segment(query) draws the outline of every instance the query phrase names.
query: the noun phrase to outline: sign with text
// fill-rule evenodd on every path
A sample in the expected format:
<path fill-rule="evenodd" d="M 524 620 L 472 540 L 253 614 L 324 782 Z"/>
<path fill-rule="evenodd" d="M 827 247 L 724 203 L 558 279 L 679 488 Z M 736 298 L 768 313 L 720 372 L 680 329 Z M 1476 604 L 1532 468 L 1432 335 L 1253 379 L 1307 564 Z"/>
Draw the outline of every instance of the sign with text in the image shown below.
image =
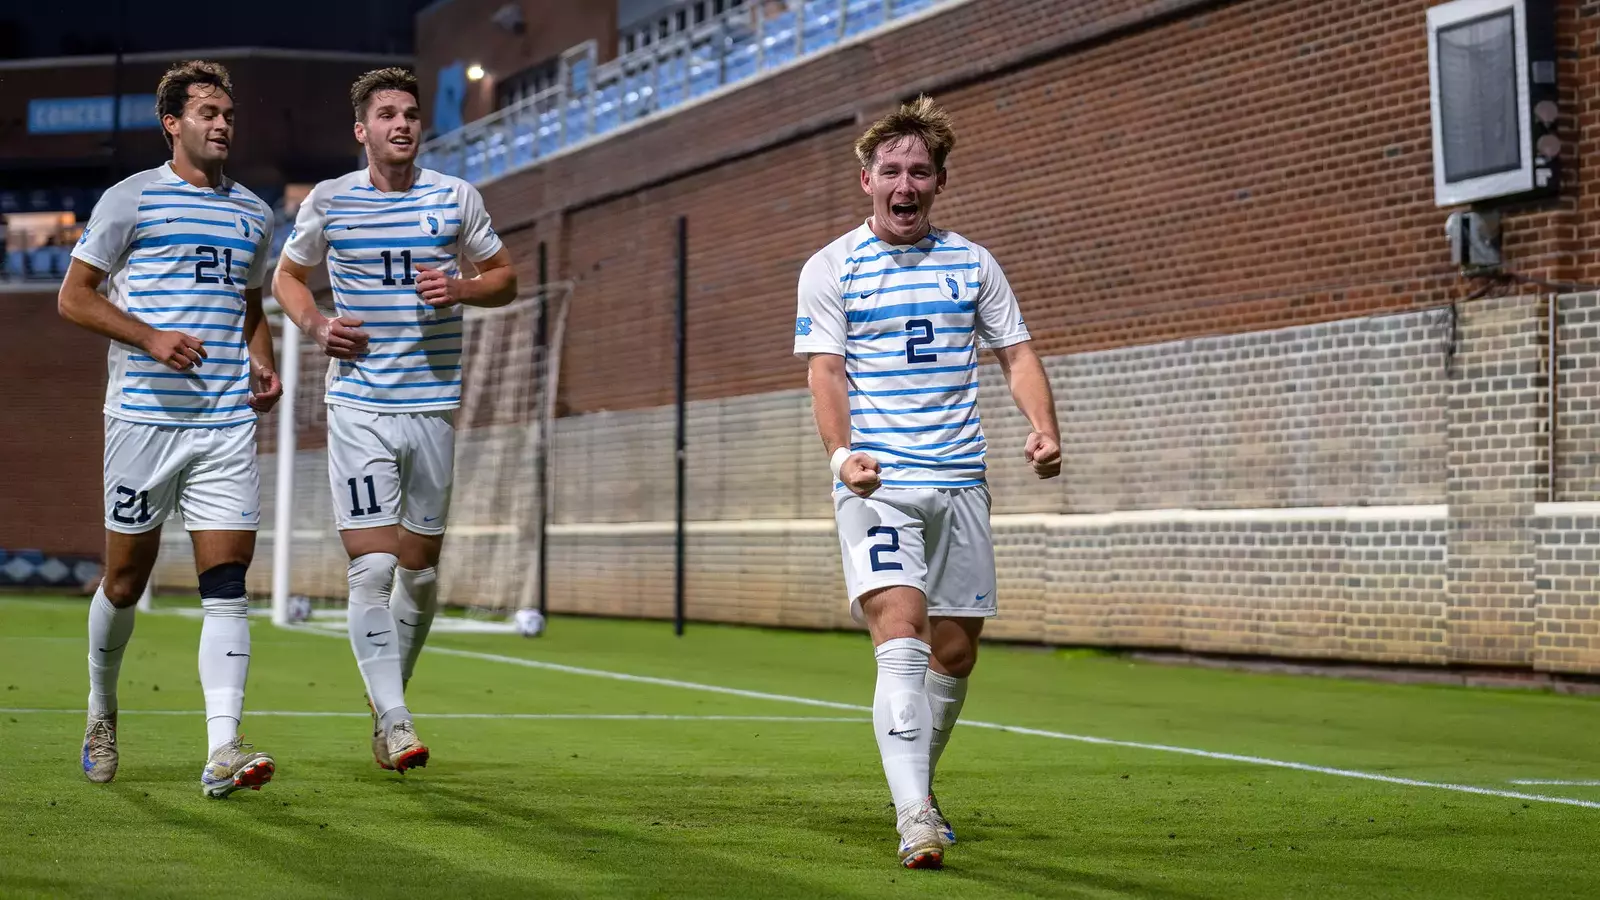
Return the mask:
<path fill-rule="evenodd" d="M 53 134 L 99 132 L 110 132 L 113 126 L 113 105 L 111 96 L 81 97 L 32 99 L 28 102 L 28 134 Z M 154 129 L 159 127 L 159 121 L 155 115 L 156 98 L 154 94 L 120 96 L 121 129 Z"/>

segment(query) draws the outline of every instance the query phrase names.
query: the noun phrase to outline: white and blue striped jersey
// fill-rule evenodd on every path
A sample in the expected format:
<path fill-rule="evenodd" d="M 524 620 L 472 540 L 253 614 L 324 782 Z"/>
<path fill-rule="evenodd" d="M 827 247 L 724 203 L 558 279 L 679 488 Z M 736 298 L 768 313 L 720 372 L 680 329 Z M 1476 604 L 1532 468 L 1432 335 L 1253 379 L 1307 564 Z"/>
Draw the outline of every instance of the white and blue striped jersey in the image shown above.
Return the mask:
<path fill-rule="evenodd" d="M 97 204 L 71 256 L 109 274 L 104 289 L 111 303 L 156 329 L 181 331 L 203 341 L 207 359 L 187 372 L 177 372 L 144 354 L 142 349 L 112 341 L 109 352 L 105 414 L 119 419 L 168 426 L 219 427 L 253 421 L 256 413 L 249 407 L 249 362 L 244 328 L 245 290 L 262 287 L 270 255 L 272 220 L 270 208 L 255 194 L 227 178 L 217 188 L 193 187 L 166 164 L 131 176 L 107 190 Z"/>
<path fill-rule="evenodd" d="M 983 484 L 986 446 L 977 408 L 977 351 L 980 344 L 993 350 L 1030 339 L 1016 299 L 999 265 L 986 249 L 954 233 L 936 228 L 912 246 L 893 246 L 876 237 L 868 221 L 813 255 L 800 276 L 794 350 L 800 357 L 818 353 L 844 356 L 848 381 L 852 450 L 867 452 L 880 462 L 882 485 L 893 488 L 953 488 Z"/>
<path fill-rule="evenodd" d="M 415 285 L 419 265 L 442 270 L 448 277 L 459 277 L 461 256 L 477 264 L 502 249 L 478 191 L 463 179 L 419 168 L 410 191 L 385 193 L 374 187 L 366 169 L 318 184 L 303 201 L 283 255 L 303 266 L 315 266 L 326 256 L 337 314 L 362 320 L 369 337 L 367 354 L 358 360 L 331 360 L 326 380 L 326 403 L 383 413 L 449 410 L 460 406 L 464 320 L 461 306 L 434 308 L 420 300 Z"/>

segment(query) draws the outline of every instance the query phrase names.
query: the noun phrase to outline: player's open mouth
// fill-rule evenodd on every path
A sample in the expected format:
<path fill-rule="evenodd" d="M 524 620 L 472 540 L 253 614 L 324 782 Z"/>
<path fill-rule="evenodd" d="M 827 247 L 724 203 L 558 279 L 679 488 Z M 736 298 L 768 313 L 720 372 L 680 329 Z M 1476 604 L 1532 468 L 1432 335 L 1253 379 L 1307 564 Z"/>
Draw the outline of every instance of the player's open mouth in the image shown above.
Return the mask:
<path fill-rule="evenodd" d="M 210 138 L 207 143 L 221 149 L 227 149 L 229 145 L 228 141 L 226 139 L 218 138 Z"/>
<path fill-rule="evenodd" d="M 413 140 L 409 137 L 394 137 L 396 138 L 391 138 L 390 143 L 396 146 L 410 146 L 413 144 Z"/>
<path fill-rule="evenodd" d="M 914 217 L 917 213 L 919 208 L 917 204 L 913 203 L 891 204 L 891 212 L 894 216 L 904 218 Z"/>

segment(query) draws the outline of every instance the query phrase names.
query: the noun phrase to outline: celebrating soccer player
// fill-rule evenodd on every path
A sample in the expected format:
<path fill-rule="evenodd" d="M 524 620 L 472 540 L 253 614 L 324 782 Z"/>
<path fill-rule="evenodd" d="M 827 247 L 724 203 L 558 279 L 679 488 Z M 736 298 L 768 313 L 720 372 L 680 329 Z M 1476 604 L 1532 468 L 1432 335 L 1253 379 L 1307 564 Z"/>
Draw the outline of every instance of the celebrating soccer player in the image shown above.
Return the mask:
<path fill-rule="evenodd" d="M 807 358 L 815 418 L 835 476 L 836 520 L 853 616 L 868 626 L 879 670 L 873 706 L 874 730 L 897 814 L 901 863 L 908 868 L 938 868 L 955 836 L 932 793 L 932 775 L 965 699 L 984 619 L 996 614 L 996 580 L 985 475 L 985 444 L 977 409 L 977 346 L 993 349 L 1018 406 L 1033 426 L 1023 452 L 1040 479 L 1060 474 L 1059 434 L 1051 390 L 1008 282 L 991 254 L 978 244 L 929 223 L 935 199 L 947 184 L 946 159 L 956 141 L 948 115 L 925 96 L 876 122 L 856 143 L 862 189 L 872 198 L 872 217 L 811 257 L 801 272 L 794 350 Z"/>
<path fill-rule="evenodd" d="M 173 157 L 170 162 L 132 176 L 108 189 L 91 213 L 59 293 L 60 314 L 74 323 L 111 339 L 105 413 L 104 481 L 107 539 L 104 577 L 91 604 L 89 619 L 89 711 L 80 763 L 90 782 L 109 782 L 117 772 L 117 678 L 134 626 L 135 606 L 155 566 L 163 522 L 176 507 L 191 535 L 204 614 L 199 651 L 199 672 L 205 701 L 209 754 L 201 776 L 204 794 L 222 798 L 243 787 L 260 788 L 275 772 L 274 760 L 243 743 L 238 733 L 250 655 L 246 582 L 260 516 L 255 430 L 256 414 L 271 409 L 281 393 L 261 297 L 271 240 L 271 212 L 261 199 L 223 174 L 233 136 L 233 92 L 226 69 L 215 63 L 192 60 L 169 69 L 157 88 L 157 112 Z"/>
<path fill-rule="evenodd" d="M 317 185 L 303 202 L 274 279 L 275 296 L 294 323 L 331 357 L 327 380 L 329 474 L 338 527 L 349 558 L 349 639 L 367 689 L 373 717 L 372 750 L 380 767 L 402 771 L 427 764 L 429 752 L 417 735 L 403 696 L 437 609 L 437 571 L 451 498 L 454 456 L 454 414 L 462 392 L 463 305 L 498 307 L 512 302 L 518 289 L 515 273 L 475 188 L 458 178 L 415 166 L 421 129 L 416 78 L 405 69 L 387 68 L 363 74 L 352 86 L 356 138 L 365 148 L 369 167 Z M 326 257 L 337 315 L 331 319 L 320 313 L 306 284 L 307 274 Z M 462 257 L 476 269 L 477 277 L 461 277 Z"/>

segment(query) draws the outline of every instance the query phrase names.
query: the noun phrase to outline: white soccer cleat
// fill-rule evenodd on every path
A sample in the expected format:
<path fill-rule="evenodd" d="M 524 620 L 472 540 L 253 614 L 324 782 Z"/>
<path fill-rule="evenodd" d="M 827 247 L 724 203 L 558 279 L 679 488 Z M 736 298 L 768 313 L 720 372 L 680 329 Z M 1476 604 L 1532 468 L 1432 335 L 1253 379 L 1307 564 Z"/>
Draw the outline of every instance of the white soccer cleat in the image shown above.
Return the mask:
<path fill-rule="evenodd" d="M 952 826 L 943 815 L 936 796 L 930 793 L 929 801 L 938 831 L 946 847 L 956 843 L 957 839 Z"/>
<path fill-rule="evenodd" d="M 382 729 L 380 719 L 368 696 L 367 700 L 372 719 L 372 726 L 373 730 L 371 747 L 375 761 L 382 769 L 392 771 L 396 767 L 391 763 L 387 738 Z"/>
<path fill-rule="evenodd" d="M 275 763 L 267 754 L 251 750 L 252 745 L 243 743 L 242 737 L 236 737 L 231 741 L 218 747 L 211 753 L 202 775 L 202 790 L 204 795 L 212 798 L 221 799 L 240 789 L 247 788 L 258 790 L 272 778 L 275 772 Z"/>
<path fill-rule="evenodd" d="M 113 712 L 103 717 L 92 716 L 88 718 L 81 754 L 81 764 L 86 778 L 92 783 L 108 783 L 113 779 L 118 769 L 119 757 L 116 741 L 117 713 Z"/>
<path fill-rule="evenodd" d="M 404 772 L 412 768 L 425 767 L 429 759 L 429 750 L 419 739 L 410 720 L 397 722 L 391 729 L 387 737 L 387 750 L 389 762 L 395 771 Z"/>
<path fill-rule="evenodd" d="M 901 842 L 898 850 L 902 867 L 914 869 L 942 869 L 945 844 L 939 826 L 942 821 L 934 807 L 931 797 L 924 801 L 921 809 L 900 827 Z"/>

